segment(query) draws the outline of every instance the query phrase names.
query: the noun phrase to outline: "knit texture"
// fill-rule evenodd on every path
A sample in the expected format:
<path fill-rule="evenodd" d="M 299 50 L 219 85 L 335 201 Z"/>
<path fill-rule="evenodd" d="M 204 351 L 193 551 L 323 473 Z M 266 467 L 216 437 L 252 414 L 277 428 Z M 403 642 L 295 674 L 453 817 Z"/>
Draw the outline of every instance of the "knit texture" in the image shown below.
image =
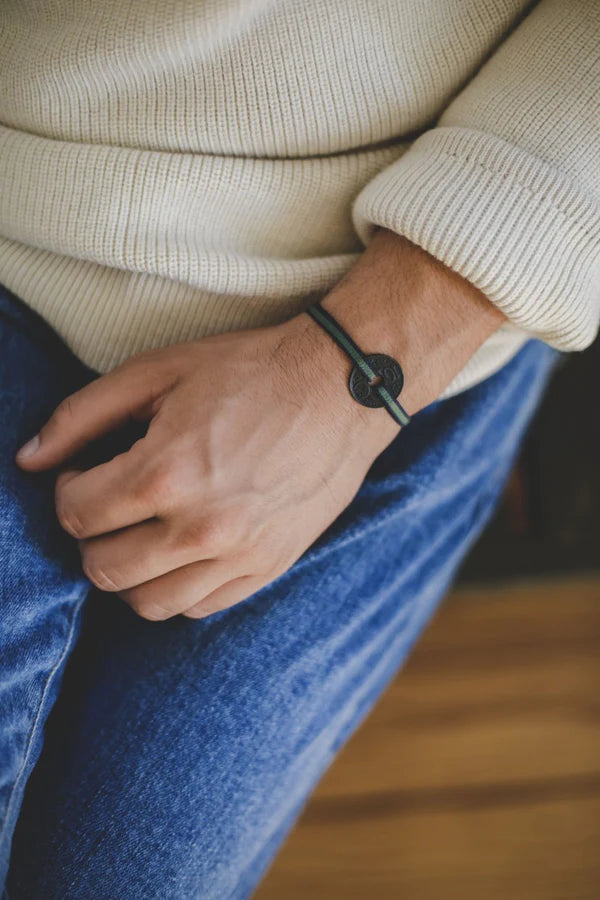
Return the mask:
<path fill-rule="evenodd" d="M 378 223 L 407 236 L 468 279 L 503 309 L 510 320 L 480 348 L 442 396 L 467 388 L 501 366 L 531 334 L 567 351 L 585 348 L 597 333 L 600 306 L 600 5 L 594 0 L 542 0 L 536 5 L 519 0 L 185 0 L 5 0 L 0 6 L 0 281 L 43 316 L 86 364 L 102 373 L 138 351 L 223 331 L 279 322 L 304 309 L 313 293 L 325 294 L 354 263 Z"/>

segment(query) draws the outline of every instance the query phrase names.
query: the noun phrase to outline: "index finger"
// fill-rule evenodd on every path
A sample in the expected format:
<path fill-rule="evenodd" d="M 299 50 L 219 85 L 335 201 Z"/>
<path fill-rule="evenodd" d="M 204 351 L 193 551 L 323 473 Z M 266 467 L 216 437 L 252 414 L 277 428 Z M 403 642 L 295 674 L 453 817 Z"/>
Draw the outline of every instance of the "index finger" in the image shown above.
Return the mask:
<path fill-rule="evenodd" d="M 151 416 L 151 411 L 157 400 L 168 388 L 172 380 L 166 368 L 160 366 L 156 360 L 142 358 L 129 360 L 105 375 L 101 376 L 67 397 L 60 403 L 38 434 L 20 449 L 16 456 L 17 464 L 29 470 L 41 470 L 56 466 L 82 449 L 91 441 L 116 428 L 135 416 Z"/>

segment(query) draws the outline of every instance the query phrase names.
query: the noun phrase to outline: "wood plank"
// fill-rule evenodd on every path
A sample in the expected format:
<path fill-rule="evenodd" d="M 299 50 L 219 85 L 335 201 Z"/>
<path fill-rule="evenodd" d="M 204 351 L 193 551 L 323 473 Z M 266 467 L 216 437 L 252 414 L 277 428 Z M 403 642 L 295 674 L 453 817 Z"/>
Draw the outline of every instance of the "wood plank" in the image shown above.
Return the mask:
<path fill-rule="evenodd" d="M 410 900 L 449 898 L 595 900 L 600 894 L 600 626 L 600 578 L 589 577 L 454 591 L 405 668 L 324 777 L 300 821 L 257 894 L 258 900 L 294 900 L 310 893 L 315 900 L 374 896 L 383 900 L 400 897 Z"/>
<path fill-rule="evenodd" d="M 598 850 L 600 801 L 597 797 L 518 806 L 518 811 L 509 807 L 472 810 L 465 814 L 433 812 L 392 819 L 367 818 L 332 827 L 329 823 L 301 824 L 256 896 L 261 900 L 305 900 L 308 896 L 315 900 L 352 900 L 373 897 L 383 900 L 476 900 L 597 900 L 600 883 L 600 866 Z"/>

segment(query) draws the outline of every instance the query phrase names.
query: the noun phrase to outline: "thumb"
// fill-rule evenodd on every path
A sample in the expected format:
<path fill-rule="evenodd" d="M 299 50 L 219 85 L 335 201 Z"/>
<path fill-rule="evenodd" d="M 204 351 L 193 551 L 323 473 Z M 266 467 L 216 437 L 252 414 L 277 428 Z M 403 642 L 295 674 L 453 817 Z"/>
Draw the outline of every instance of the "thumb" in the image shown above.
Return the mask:
<path fill-rule="evenodd" d="M 99 377 L 63 400 L 37 434 L 19 449 L 15 457 L 17 464 L 27 470 L 42 470 L 56 466 L 86 446 L 89 442 L 118 427 L 132 418 L 149 419 L 155 414 L 157 401 L 170 389 L 174 381 L 172 366 L 169 373 L 158 359 L 149 359 L 145 356 L 128 360 L 109 373 Z"/>

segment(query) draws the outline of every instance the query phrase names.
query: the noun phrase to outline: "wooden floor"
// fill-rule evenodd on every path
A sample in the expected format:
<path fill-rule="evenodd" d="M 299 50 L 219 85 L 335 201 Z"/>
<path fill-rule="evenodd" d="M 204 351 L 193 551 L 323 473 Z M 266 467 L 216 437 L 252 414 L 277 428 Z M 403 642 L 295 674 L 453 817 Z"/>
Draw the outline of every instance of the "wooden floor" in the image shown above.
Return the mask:
<path fill-rule="evenodd" d="M 520 585 L 490 590 L 462 589 L 450 597 L 403 671 L 324 778 L 299 823 L 255 897 L 259 900 L 478 900 L 598 900 L 600 896 L 600 577 Z"/>

